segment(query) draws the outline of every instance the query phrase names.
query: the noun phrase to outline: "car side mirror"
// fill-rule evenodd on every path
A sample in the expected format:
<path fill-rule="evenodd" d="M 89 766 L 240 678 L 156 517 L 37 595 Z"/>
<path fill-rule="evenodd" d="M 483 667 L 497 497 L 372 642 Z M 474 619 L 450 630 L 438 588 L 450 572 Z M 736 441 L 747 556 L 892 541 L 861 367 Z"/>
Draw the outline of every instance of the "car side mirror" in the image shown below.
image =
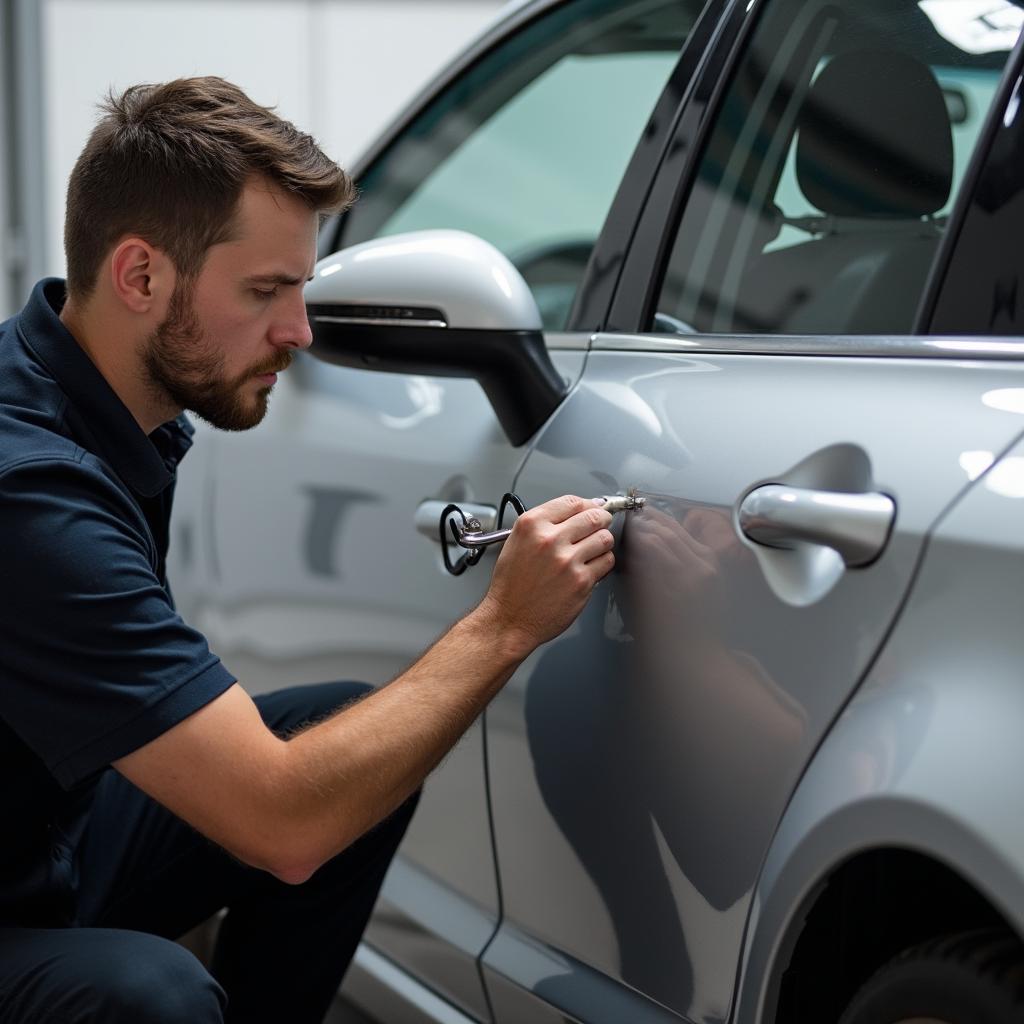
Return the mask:
<path fill-rule="evenodd" d="M 385 237 L 346 248 L 319 261 L 304 294 L 313 334 L 312 354 L 328 363 L 388 372 L 475 378 L 483 387 L 510 442 L 517 447 L 527 441 L 550 416 L 567 392 L 567 385 L 552 364 L 544 342 L 539 311 L 527 284 L 509 260 L 489 243 L 469 233 L 451 230 L 429 230 Z"/>

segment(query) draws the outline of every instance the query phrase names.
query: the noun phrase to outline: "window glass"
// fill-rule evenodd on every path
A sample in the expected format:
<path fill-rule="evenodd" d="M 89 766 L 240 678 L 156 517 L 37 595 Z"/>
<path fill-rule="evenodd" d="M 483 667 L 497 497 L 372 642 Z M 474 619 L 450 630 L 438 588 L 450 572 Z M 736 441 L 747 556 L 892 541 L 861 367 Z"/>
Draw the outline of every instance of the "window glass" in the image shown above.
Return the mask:
<path fill-rule="evenodd" d="M 678 228 L 651 329 L 675 333 L 908 334 L 933 260 L 1010 50 L 1024 21 L 1020 5 L 1003 0 L 980 4 L 972 0 L 768 0 L 720 107 Z"/>
<path fill-rule="evenodd" d="M 508 256 L 530 284 L 547 329 L 564 328 L 579 281 L 629 158 L 703 3 L 696 0 L 575 0 L 532 24 L 495 50 L 438 98 L 374 165 L 360 183 L 361 197 L 346 219 L 341 240 L 346 245 L 387 234 L 431 228 L 458 228 L 484 237 Z"/>

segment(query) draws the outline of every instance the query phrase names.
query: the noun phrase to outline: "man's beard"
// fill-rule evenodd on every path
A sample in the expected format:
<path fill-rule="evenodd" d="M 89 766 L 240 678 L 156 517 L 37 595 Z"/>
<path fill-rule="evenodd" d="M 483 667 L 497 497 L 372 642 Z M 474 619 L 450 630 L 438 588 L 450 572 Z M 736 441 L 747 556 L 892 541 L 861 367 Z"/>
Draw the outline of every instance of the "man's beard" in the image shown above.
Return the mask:
<path fill-rule="evenodd" d="M 179 286 L 172 297 L 168 315 L 146 342 L 143 355 L 149 385 L 156 391 L 165 394 L 179 407 L 191 411 L 215 427 L 230 431 L 247 430 L 259 424 L 266 414 L 271 387 L 262 388 L 250 396 L 246 386 L 254 377 L 283 371 L 291 364 L 291 352 L 285 351 L 231 379 L 227 378 L 224 371 L 225 357 L 205 335 L 193 308 L 191 287 Z"/>

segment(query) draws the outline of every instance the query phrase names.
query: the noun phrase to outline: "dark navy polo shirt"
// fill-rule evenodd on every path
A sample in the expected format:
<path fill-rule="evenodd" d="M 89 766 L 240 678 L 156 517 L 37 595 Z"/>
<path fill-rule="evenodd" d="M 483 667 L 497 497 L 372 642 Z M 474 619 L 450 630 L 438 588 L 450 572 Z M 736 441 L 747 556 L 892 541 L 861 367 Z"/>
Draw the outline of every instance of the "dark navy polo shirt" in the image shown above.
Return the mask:
<path fill-rule="evenodd" d="M 64 300 L 64 282 L 52 278 L 37 285 L 22 313 L 0 325 L 0 780 L 0 923 L 74 924 L 76 908 L 74 850 L 87 822 L 92 790 L 111 762 L 148 743 L 228 689 L 236 680 L 208 649 L 204 636 L 185 624 L 175 610 L 165 576 L 169 517 L 177 464 L 190 445 L 192 429 L 183 415 L 147 436 L 57 316 Z"/>

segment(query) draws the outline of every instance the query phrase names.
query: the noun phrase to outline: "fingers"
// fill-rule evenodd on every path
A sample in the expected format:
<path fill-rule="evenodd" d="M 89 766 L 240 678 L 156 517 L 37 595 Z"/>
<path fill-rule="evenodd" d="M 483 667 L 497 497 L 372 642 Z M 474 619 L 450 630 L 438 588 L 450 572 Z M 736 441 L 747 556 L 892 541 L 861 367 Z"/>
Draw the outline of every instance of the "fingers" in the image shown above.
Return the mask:
<path fill-rule="evenodd" d="M 615 563 L 614 553 L 608 551 L 586 563 L 587 568 L 594 573 L 594 585 L 611 571 Z"/>
<path fill-rule="evenodd" d="M 613 519 L 610 513 L 601 508 L 590 506 L 577 513 L 563 522 L 561 527 L 567 540 L 574 544 L 602 530 L 606 531 Z"/>
<path fill-rule="evenodd" d="M 614 538 L 611 532 L 605 528 L 591 534 L 573 545 L 573 555 L 584 563 L 588 563 L 606 553 L 611 551 L 614 544 Z"/>
<path fill-rule="evenodd" d="M 586 509 L 598 507 L 594 498 L 583 498 L 573 495 L 564 495 L 531 508 L 522 518 L 538 520 L 555 524 L 562 523 Z"/>
<path fill-rule="evenodd" d="M 593 499 L 583 499 L 567 495 L 535 507 L 518 518 L 517 525 L 521 524 L 522 531 L 532 533 L 536 536 L 546 536 L 554 543 L 568 542 L 573 544 L 609 526 L 613 516 L 595 503 Z M 570 514 L 565 514 L 570 509 L 576 509 Z"/>

